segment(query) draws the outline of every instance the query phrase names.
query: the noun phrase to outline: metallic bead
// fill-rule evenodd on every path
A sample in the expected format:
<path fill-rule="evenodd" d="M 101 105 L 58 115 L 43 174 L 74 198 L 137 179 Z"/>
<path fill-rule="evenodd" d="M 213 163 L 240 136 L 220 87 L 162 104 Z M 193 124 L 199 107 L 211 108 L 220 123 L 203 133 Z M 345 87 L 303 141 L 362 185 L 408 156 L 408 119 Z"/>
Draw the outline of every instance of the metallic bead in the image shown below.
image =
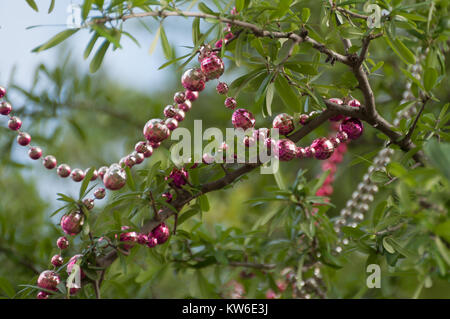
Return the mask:
<path fill-rule="evenodd" d="M 82 181 L 84 179 L 85 175 L 84 171 L 80 169 L 76 168 L 71 173 L 71 177 L 73 181 L 78 182 Z"/>
<path fill-rule="evenodd" d="M 57 169 L 57 173 L 60 177 L 64 178 L 68 177 L 71 173 L 71 169 L 69 165 L 65 164 L 60 164 Z"/>
<path fill-rule="evenodd" d="M 42 150 L 41 148 L 36 146 L 37 147 L 31 147 L 28 152 L 29 157 L 34 160 L 41 158 L 42 154 Z"/>
<path fill-rule="evenodd" d="M 43 162 L 44 167 L 48 169 L 54 169 L 57 165 L 57 161 L 55 157 L 51 155 L 48 155 L 44 157 Z"/>
<path fill-rule="evenodd" d="M 126 181 L 126 173 L 124 169 L 119 166 L 119 164 L 112 164 L 109 168 L 105 174 L 103 178 L 103 182 L 106 188 L 112 190 L 117 190 L 121 188 L 125 185 Z"/>

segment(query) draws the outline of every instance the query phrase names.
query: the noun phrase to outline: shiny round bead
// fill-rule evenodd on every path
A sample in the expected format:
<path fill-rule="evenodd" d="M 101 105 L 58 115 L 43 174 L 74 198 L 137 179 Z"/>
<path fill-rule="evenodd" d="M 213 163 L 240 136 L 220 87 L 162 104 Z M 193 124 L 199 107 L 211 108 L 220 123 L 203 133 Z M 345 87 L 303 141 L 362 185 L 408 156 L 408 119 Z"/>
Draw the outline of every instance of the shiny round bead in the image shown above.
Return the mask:
<path fill-rule="evenodd" d="M 309 120 L 309 115 L 305 114 L 301 114 L 299 117 L 299 118 L 298 122 L 302 125 L 305 125 Z"/>
<path fill-rule="evenodd" d="M 4 87 L 0 86 L 0 98 L 3 98 L 6 94 L 6 89 Z"/>
<path fill-rule="evenodd" d="M 222 48 L 224 40 L 222 39 L 218 39 L 220 40 L 216 41 L 214 46 L 219 49 Z"/>
<path fill-rule="evenodd" d="M 131 155 L 135 158 L 136 164 L 140 164 L 145 160 L 145 156 L 141 153 L 137 153 L 139 152 L 134 151 Z"/>
<path fill-rule="evenodd" d="M 179 91 L 174 94 L 174 101 L 176 104 L 180 104 L 185 102 L 186 101 L 186 97 L 185 92 Z"/>
<path fill-rule="evenodd" d="M 123 247 L 127 250 L 131 249 L 138 241 L 138 235 L 137 233 L 133 231 L 134 232 L 129 232 L 121 233 L 120 236 L 120 241 L 124 243 Z M 121 229 L 124 230 L 124 229 L 125 228 Z"/>
<path fill-rule="evenodd" d="M 151 149 L 156 149 L 160 147 L 161 143 L 162 142 L 149 142 L 149 145 L 153 148 Z"/>
<path fill-rule="evenodd" d="M 232 110 L 236 108 L 237 104 L 237 102 L 235 98 L 231 97 L 227 97 L 225 100 L 224 104 L 226 108 L 231 109 L 232 109 Z"/>
<path fill-rule="evenodd" d="M 213 52 L 211 46 L 209 44 L 205 44 L 200 46 L 199 51 L 198 61 L 200 62 L 205 58 L 209 56 L 214 53 Z"/>
<path fill-rule="evenodd" d="M 48 299 L 49 294 L 47 292 L 41 291 L 37 294 L 36 298 L 39 299 Z"/>
<path fill-rule="evenodd" d="M 95 198 L 98 199 L 103 199 L 106 195 L 106 190 L 103 188 L 97 188 L 94 192 L 94 194 L 93 192 Z"/>
<path fill-rule="evenodd" d="M 98 177 L 98 171 L 94 169 L 93 174 L 92 172 L 92 176 L 90 180 L 91 181 L 95 181 Z M 85 176 L 86 176 L 90 169 L 90 168 L 86 169 L 84 172 Z"/>
<path fill-rule="evenodd" d="M 191 110 L 192 106 L 192 104 L 190 100 L 188 100 L 180 104 L 178 104 L 178 108 L 184 112 L 187 112 Z"/>
<path fill-rule="evenodd" d="M 172 201 L 173 197 L 171 193 L 170 192 L 166 192 L 161 195 L 165 200 L 166 202 L 170 203 Z"/>
<path fill-rule="evenodd" d="M 348 140 L 348 136 L 346 132 L 340 131 L 338 133 L 337 131 L 336 138 L 338 138 L 340 142 L 340 143 L 344 143 Z"/>
<path fill-rule="evenodd" d="M 76 168 L 71 173 L 71 177 L 73 181 L 78 182 L 82 181 L 84 179 L 85 175 L 84 171 L 80 169 Z"/>
<path fill-rule="evenodd" d="M 94 203 L 94 199 L 89 199 L 87 198 L 83 200 L 83 203 L 88 210 L 92 210 L 93 209 L 95 205 Z"/>
<path fill-rule="evenodd" d="M 304 148 L 306 157 L 308 158 L 312 158 L 316 156 L 315 155 L 316 152 L 314 148 L 310 146 Z"/>
<path fill-rule="evenodd" d="M 60 256 L 62 255 L 56 254 L 58 255 L 54 255 L 51 259 L 51 264 L 56 267 L 61 267 L 59 266 L 63 265 L 64 261 L 62 257 Z"/>
<path fill-rule="evenodd" d="M 57 165 L 57 161 L 55 157 L 51 155 L 48 155 L 44 157 L 43 162 L 44 167 L 48 169 L 54 169 Z"/>
<path fill-rule="evenodd" d="M 340 254 L 342 251 L 342 247 L 338 246 L 335 248 L 336 253 Z"/>
<path fill-rule="evenodd" d="M 136 152 L 144 154 L 144 153 L 148 151 L 151 147 L 146 141 L 141 141 L 137 143 L 134 148 Z M 106 168 L 107 170 L 107 167 Z"/>
<path fill-rule="evenodd" d="M 121 188 L 125 185 L 126 181 L 126 174 L 125 170 L 121 168 L 118 164 L 112 164 L 109 168 L 105 174 L 103 178 L 103 182 L 106 188 L 112 190 L 117 190 Z"/>
<path fill-rule="evenodd" d="M 341 131 L 347 133 L 348 137 L 348 138 L 353 140 L 358 138 L 362 135 L 363 131 L 363 126 L 362 122 L 358 119 L 354 118 L 346 118 L 345 120 L 341 122 L 339 129 Z"/>
<path fill-rule="evenodd" d="M 149 142 L 153 142 L 156 143 L 161 142 L 169 137 L 170 132 L 166 125 L 165 127 L 163 120 L 157 119 L 152 119 L 147 122 L 143 130 L 143 134 Z"/>
<path fill-rule="evenodd" d="M 40 288 L 48 290 L 57 291 L 57 286 L 61 281 L 59 276 L 56 272 L 49 270 L 44 270 L 39 276 L 37 280 L 37 284 Z"/>
<path fill-rule="evenodd" d="M 143 154 L 145 158 L 146 158 L 150 157 L 153 153 L 153 148 L 149 145 L 151 148 L 150 150 L 150 148 L 145 152 Z"/>
<path fill-rule="evenodd" d="M 335 149 L 336 148 L 339 146 L 340 142 L 340 140 L 336 137 L 331 137 L 329 140 L 331 141 Z"/>
<path fill-rule="evenodd" d="M 60 177 L 65 178 L 69 176 L 71 172 L 71 169 L 69 165 L 65 164 L 60 164 L 57 169 L 57 173 Z"/>
<path fill-rule="evenodd" d="M 108 167 L 107 166 L 103 166 L 99 168 L 97 172 L 98 172 L 98 177 L 103 180 L 103 178 L 105 174 L 108 169 Z"/>
<path fill-rule="evenodd" d="M 361 213 L 356 213 L 352 215 L 352 217 L 354 220 L 359 222 L 363 220 L 364 219 L 364 215 Z"/>
<path fill-rule="evenodd" d="M 127 166 L 131 168 L 136 164 L 136 159 L 135 157 L 131 155 L 127 155 L 124 159 L 124 164 Z"/>
<path fill-rule="evenodd" d="M 186 90 L 185 93 L 186 99 L 192 102 L 199 98 L 199 92 L 197 91 Z"/>
<path fill-rule="evenodd" d="M 169 118 L 165 120 L 165 124 L 169 129 L 171 131 L 175 130 L 178 126 L 178 121 L 174 118 Z"/>
<path fill-rule="evenodd" d="M 313 156 L 317 159 L 322 160 L 329 158 L 333 153 L 334 149 L 334 147 L 331 141 L 326 138 L 322 137 L 314 140 L 311 145 L 311 148 L 315 150 L 315 155 Z"/>
<path fill-rule="evenodd" d="M 174 167 L 170 173 L 168 177 L 164 178 L 167 180 L 171 180 L 174 186 L 179 188 L 187 183 L 188 176 L 189 176 L 187 171 L 183 168 L 179 169 L 175 167 Z"/>
<path fill-rule="evenodd" d="M 173 118 L 176 114 L 176 110 L 178 110 L 172 105 L 168 105 L 164 108 L 163 112 L 165 117 L 169 118 Z"/>
<path fill-rule="evenodd" d="M 296 157 L 296 146 L 294 142 L 288 139 L 280 139 L 282 140 L 278 140 L 276 146 L 278 154 L 277 158 L 281 161 L 289 161 Z"/>
<path fill-rule="evenodd" d="M 152 235 L 152 233 L 150 233 L 147 237 L 147 245 L 150 249 L 151 248 L 155 247 L 158 243 L 158 242 L 157 238 Z"/>
<path fill-rule="evenodd" d="M 235 128 L 241 128 L 244 130 L 254 127 L 256 121 L 252 113 L 249 111 L 245 109 L 241 108 L 242 109 L 238 109 L 233 113 L 232 118 L 232 122 Z"/>
<path fill-rule="evenodd" d="M 182 76 L 181 81 L 182 84 L 185 89 L 192 91 L 202 91 L 205 87 L 205 77 L 202 72 L 198 69 L 194 69 L 192 68 L 187 70 L 186 70 Z"/>
<path fill-rule="evenodd" d="M 353 99 L 349 101 L 348 104 L 349 106 L 358 108 L 362 105 L 361 104 L 357 99 Z"/>
<path fill-rule="evenodd" d="M 36 147 L 31 147 L 28 152 L 29 157 L 34 160 L 41 158 L 42 154 L 42 149 L 40 147 L 34 146 Z"/>
<path fill-rule="evenodd" d="M 66 270 L 66 271 L 69 276 L 72 272 L 74 265 L 77 263 L 78 259 L 79 259 L 83 257 L 83 255 L 79 254 L 78 254 L 71 257 L 67 265 Z M 86 275 L 82 269 L 80 267 L 80 275 L 81 279 L 83 279 L 87 276 Z M 71 292 L 72 294 L 72 291 Z"/>
<path fill-rule="evenodd" d="M 170 235 L 170 231 L 166 224 L 162 223 L 156 227 L 152 232 L 152 237 L 156 238 L 158 244 L 162 244 L 166 242 L 168 239 Z"/>
<path fill-rule="evenodd" d="M 216 87 L 216 90 L 218 94 L 224 95 L 228 93 L 229 88 L 227 84 L 228 83 L 223 82 L 219 82 Z"/>
<path fill-rule="evenodd" d="M 66 234 L 74 236 L 81 232 L 83 224 L 84 224 L 84 215 L 79 211 L 73 211 L 63 216 L 62 217 L 60 221 L 60 225 L 62 229 Z"/>
<path fill-rule="evenodd" d="M 176 112 L 173 118 L 177 120 L 179 122 L 183 121 L 185 117 L 185 112 L 181 109 L 176 109 Z"/>
<path fill-rule="evenodd" d="M 364 194 L 362 197 L 362 201 L 366 202 L 367 203 L 372 202 L 374 200 L 374 196 L 370 194 Z"/>
<path fill-rule="evenodd" d="M 8 122 L 8 127 L 12 130 L 18 130 L 20 129 L 22 125 L 22 121 L 18 117 L 14 116 L 10 118 Z"/>
<path fill-rule="evenodd" d="M 5 101 L 1 101 L 3 102 L 0 102 L 0 114 L 3 115 L 9 115 L 12 110 L 12 108 L 11 104 Z"/>
<path fill-rule="evenodd" d="M 295 126 L 294 125 L 294 121 L 293 117 L 285 113 L 281 113 L 275 117 L 272 124 L 273 128 L 275 128 L 279 130 L 280 134 L 285 135 L 287 135 L 294 130 Z"/>
<path fill-rule="evenodd" d="M 224 63 L 221 58 L 214 54 L 212 54 L 202 59 L 201 64 L 201 70 L 208 80 L 215 79 L 219 78 L 224 72 Z"/>
<path fill-rule="evenodd" d="M 137 237 L 137 243 L 141 245 L 146 245 L 148 240 L 148 236 L 144 234 L 140 233 L 139 233 Z"/>
<path fill-rule="evenodd" d="M 64 236 L 57 238 L 57 243 L 56 243 L 58 248 L 62 250 L 67 249 L 69 245 L 69 243 L 68 239 Z"/>
<path fill-rule="evenodd" d="M 306 152 L 304 148 L 300 147 L 296 147 L 296 158 L 305 158 L 306 156 Z"/>
<path fill-rule="evenodd" d="M 347 209 L 342 209 L 340 213 L 340 216 L 344 218 L 347 217 L 349 217 L 351 215 L 351 211 Z"/>
<path fill-rule="evenodd" d="M 31 140 L 31 136 L 28 133 L 24 132 L 19 132 L 19 133 L 17 137 L 17 143 L 22 146 L 26 146 L 30 144 Z"/>

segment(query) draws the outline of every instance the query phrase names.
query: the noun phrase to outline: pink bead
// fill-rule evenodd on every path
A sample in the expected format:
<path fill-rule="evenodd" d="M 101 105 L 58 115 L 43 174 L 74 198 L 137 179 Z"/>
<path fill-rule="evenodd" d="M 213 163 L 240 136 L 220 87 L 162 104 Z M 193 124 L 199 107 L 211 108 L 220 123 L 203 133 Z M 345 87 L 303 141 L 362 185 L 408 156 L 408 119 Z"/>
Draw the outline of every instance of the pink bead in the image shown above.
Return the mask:
<path fill-rule="evenodd" d="M 20 129 L 22 125 L 22 121 L 18 117 L 14 116 L 13 117 L 12 116 L 8 122 L 8 127 L 12 130 L 18 130 Z"/>
<path fill-rule="evenodd" d="M 98 171 L 96 170 L 94 170 L 91 178 L 90 181 L 95 181 L 98 177 Z M 85 176 L 86 176 L 88 172 L 91 169 L 89 168 L 84 171 Z"/>
<path fill-rule="evenodd" d="M 19 132 L 18 137 L 17 135 L 17 140 L 18 144 L 22 146 L 26 146 L 30 144 L 31 140 L 31 136 L 28 133 L 24 132 Z"/>
<path fill-rule="evenodd" d="M 166 125 L 165 127 L 163 120 L 157 119 L 152 119 L 147 122 L 143 130 L 143 134 L 149 142 L 154 142 L 156 143 L 161 142 L 169 137 L 170 132 Z"/>
<path fill-rule="evenodd" d="M 67 274 L 70 275 L 75 264 L 77 263 L 78 259 L 82 258 L 84 256 L 80 254 L 78 254 L 73 256 L 72 256 L 69 261 L 67 265 L 66 270 Z M 80 267 L 80 275 L 81 279 L 83 279 L 87 276 L 86 275 L 82 269 Z"/>
<path fill-rule="evenodd" d="M 314 155 L 316 159 L 323 160 L 328 158 L 333 154 L 334 148 L 332 142 L 326 138 L 322 137 L 314 140 L 311 145 L 311 148 L 315 150 L 315 155 Z"/>
<path fill-rule="evenodd" d="M 165 124 L 169 129 L 171 131 L 175 130 L 178 126 L 178 121 L 174 118 L 168 118 L 167 120 L 166 118 Z"/>
<path fill-rule="evenodd" d="M 232 97 L 228 97 L 227 99 L 226 97 L 224 104 L 226 108 L 231 109 L 232 109 L 232 110 L 236 108 L 237 104 L 237 103 L 236 99 Z"/>
<path fill-rule="evenodd" d="M 131 249 L 138 241 L 138 234 L 135 232 L 126 232 L 120 234 L 120 241 L 125 244 L 123 244 L 123 248 L 127 250 Z"/>
<path fill-rule="evenodd" d="M 195 91 L 187 90 L 185 91 L 186 99 L 192 102 L 198 99 L 199 95 L 199 92 Z"/>
<path fill-rule="evenodd" d="M 161 195 L 166 201 L 166 202 L 170 203 L 171 202 L 173 197 L 171 193 L 170 192 L 166 192 Z"/>
<path fill-rule="evenodd" d="M 268 291 L 267 289 L 266 295 L 266 299 L 276 299 L 277 297 L 276 293 L 271 289 L 269 289 Z"/>
<path fill-rule="evenodd" d="M 164 109 L 163 114 L 164 112 L 164 116 L 168 118 L 172 118 L 176 115 L 176 111 L 177 109 L 172 105 L 167 105 Z"/>
<path fill-rule="evenodd" d="M 61 256 L 61 255 L 56 254 L 58 255 L 54 255 L 51 259 L 51 264 L 56 267 L 61 267 L 59 266 L 63 265 L 64 261 L 62 257 Z"/>
<path fill-rule="evenodd" d="M 332 142 L 332 143 L 335 148 L 339 146 L 340 142 L 340 140 L 336 137 L 332 137 L 328 139 Z"/>
<path fill-rule="evenodd" d="M 170 235 L 170 231 L 168 227 L 163 223 L 162 223 L 156 227 L 152 232 L 153 237 L 156 238 L 158 244 L 162 244 L 166 242 L 168 239 Z"/>
<path fill-rule="evenodd" d="M 347 133 L 343 132 L 344 131 L 339 131 L 338 133 L 337 131 L 336 138 L 338 138 L 339 139 L 341 143 L 345 143 L 348 139 L 348 137 Z M 346 144 L 340 144 L 341 146 Z"/>
<path fill-rule="evenodd" d="M 255 123 L 255 119 L 252 113 L 249 111 L 245 109 L 241 108 L 242 109 L 238 109 L 233 113 L 232 118 L 232 122 L 235 128 L 241 128 L 244 130 L 254 127 Z"/>
<path fill-rule="evenodd" d="M 103 166 L 99 168 L 98 171 L 98 177 L 103 180 L 103 178 L 105 174 L 108 169 L 108 167 L 107 166 Z"/>
<path fill-rule="evenodd" d="M 148 151 L 151 146 L 145 141 L 139 141 L 135 146 L 135 151 L 142 154 Z"/>
<path fill-rule="evenodd" d="M 297 147 L 296 150 L 296 158 L 304 158 L 306 157 L 306 153 L 305 149 L 301 147 Z"/>
<path fill-rule="evenodd" d="M 132 167 L 136 164 L 136 159 L 135 157 L 131 155 L 127 155 L 124 160 L 124 164 L 129 167 L 131 168 Z"/>
<path fill-rule="evenodd" d="M 71 177 L 73 181 L 78 182 L 82 181 L 84 179 L 85 175 L 84 171 L 80 169 L 76 168 L 71 173 Z"/>
<path fill-rule="evenodd" d="M 174 186 L 179 188 L 187 183 L 188 176 L 189 176 L 187 171 L 183 168 L 179 169 L 175 167 L 174 167 L 170 173 L 168 177 L 164 178 L 167 180 L 171 180 L 171 181 L 174 185 Z"/>
<path fill-rule="evenodd" d="M 294 130 L 295 126 L 294 125 L 294 121 L 293 117 L 285 113 L 281 113 L 275 117 L 272 124 L 273 128 L 277 128 L 282 135 L 287 135 Z"/>
<path fill-rule="evenodd" d="M 185 117 L 185 112 L 181 109 L 176 109 L 176 113 L 173 118 L 177 120 L 179 122 L 183 121 Z"/>
<path fill-rule="evenodd" d="M 6 89 L 5 88 L 0 86 L 0 98 L 3 98 L 6 94 Z"/>
<path fill-rule="evenodd" d="M 48 169 L 54 169 L 57 165 L 57 161 L 55 157 L 51 155 L 48 155 L 44 157 L 43 162 L 44 167 Z"/>
<path fill-rule="evenodd" d="M 149 145 L 153 148 L 151 149 L 156 149 L 160 147 L 161 143 L 162 142 L 151 142 L 150 140 Z"/>
<path fill-rule="evenodd" d="M 345 132 L 348 136 L 348 138 L 353 140 L 359 138 L 363 133 L 363 125 L 361 121 L 359 119 L 355 118 L 346 118 L 345 120 L 341 122 L 339 129 L 340 131 Z"/>
<path fill-rule="evenodd" d="M 92 210 L 94 207 L 94 199 L 89 199 L 87 198 L 83 200 L 83 203 L 88 210 Z"/>
<path fill-rule="evenodd" d="M 361 104 L 357 99 L 353 99 L 349 101 L 348 104 L 349 106 L 359 108 Z"/>
<path fill-rule="evenodd" d="M 152 234 L 151 232 L 147 237 L 147 245 L 150 249 L 151 248 L 155 247 L 158 243 L 157 237 L 156 239 Z"/>
<path fill-rule="evenodd" d="M 178 108 L 183 111 L 186 112 L 187 112 L 192 108 L 192 104 L 190 100 L 186 100 L 186 101 L 180 104 L 178 104 Z"/>
<path fill-rule="evenodd" d="M 62 229 L 66 234 L 74 236 L 81 232 L 83 224 L 84 224 L 84 215 L 79 211 L 73 211 L 63 216 L 62 217 L 60 221 L 60 225 Z"/>
<path fill-rule="evenodd" d="M 9 102 L 3 101 L 0 104 L 0 114 L 3 115 L 9 115 L 12 110 L 12 107 Z"/>
<path fill-rule="evenodd" d="M 60 282 L 60 278 L 58 274 L 56 272 L 49 270 L 44 270 L 39 276 L 37 280 L 37 284 L 40 288 L 54 291 L 58 291 L 57 286 Z"/>
<path fill-rule="evenodd" d="M 121 168 L 118 164 L 112 164 L 108 170 L 105 174 L 103 180 L 103 182 L 106 188 L 112 190 L 117 190 L 123 187 L 126 183 L 126 174 L 125 170 Z"/>
<path fill-rule="evenodd" d="M 223 82 L 219 82 L 216 87 L 216 89 L 217 93 L 223 95 L 228 93 L 229 88 L 227 84 L 228 83 Z"/>
<path fill-rule="evenodd" d="M 57 169 L 57 173 L 60 177 L 65 178 L 69 176 L 71 172 L 71 167 L 66 164 L 60 164 Z"/>
<path fill-rule="evenodd" d="M 215 48 L 219 48 L 218 49 L 222 48 L 223 44 L 223 39 L 218 39 L 220 40 L 216 41 L 215 46 Z"/>
<path fill-rule="evenodd" d="M 296 157 L 296 146 L 294 142 L 288 139 L 282 139 L 278 141 L 276 145 L 277 145 L 278 156 L 277 156 L 280 161 L 289 161 Z"/>
<path fill-rule="evenodd" d="M 94 191 L 94 197 L 97 199 L 103 199 L 106 195 L 106 190 L 103 188 L 99 188 Z"/>
<path fill-rule="evenodd" d="M 208 80 L 215 79 L 219 78 L 224 72 L 224 64 L 221 58 L 214 54 L 212 54 L 209 56 L 204 58 L 201 62 L 201 70 Z"/>
<path fill-rule="evenodd" d="M 180 104 L 186 101 L 186 99 L 185 92 L 179 91 L 174 94 L 174 101 L 176 104 Z"/>
<path fill-rule="evenodd" d="M 39 159 L 42 155 L 42 150 L 41 148 L 36 146 L 37 147 L 31 147 L 28 152 L 28 154 L 31 159 L 35 160 Z"/>
<path fill-rule="evenodd" d="M 183 75 L 181 79 L 181 82 L 184 88 L 191 91 L 202 91 L 205 87 L 205 77 L 201 71 L 197 69 L 188 69 Z"/>
<path fill-rule="evenodd" d="M 67 247 L 68 249 L 69 243 L 68 239 L 64 236 L 60 237 L 59 237 L 57 241 L 57 247 L 62 250 L 66 249 Z"/>
<path fill-rule="evenodd" d="M 37 294 L 37 297 L 35 298 L 40 299 L 48 299 L 49 294 L 47 292 L 41 291 Z"/>
<path fill-rule="evenodd" d="M 143 157 L 147 158 L 151 156 L 153 152 L 153 148 L 149 145 L 150 146 L 148 150 L 142 154 L 145 156 Z"/>
<path fill-rule="evenodd" d="M 301 114 L 299 117 L 299 122 L 301 125 L 305 125 L 309 120 L 309 115 L 305 114 Z"/>
<path fill-rule="evenodd" d="M 257 144 L 256 143 L 256 142 L 254 137 L 249 136 L 245 136 L 243 140 L 244 145 L 247 147 L 251 147 Z"/>
<path fill-rule="evenodd" d="M 309 146 L 304 148 L 306 157 L 310 158 L 315 157 L 315 149 Z"/>
<path fill-rule="evenodd" d="M 134 151 L 131 155 L 135 157 L 136 163 L 137 164 L 141 164 L 145 159 L 144 155 L 141 153 L 135 152 Z"/>
<path fill-rule="evenodd" d="M 141 245 L 146 245 L 148 240 L 148 236 L 144 234 L 140 233 L 139 232 L 137 239 L 137 243 Z"/>

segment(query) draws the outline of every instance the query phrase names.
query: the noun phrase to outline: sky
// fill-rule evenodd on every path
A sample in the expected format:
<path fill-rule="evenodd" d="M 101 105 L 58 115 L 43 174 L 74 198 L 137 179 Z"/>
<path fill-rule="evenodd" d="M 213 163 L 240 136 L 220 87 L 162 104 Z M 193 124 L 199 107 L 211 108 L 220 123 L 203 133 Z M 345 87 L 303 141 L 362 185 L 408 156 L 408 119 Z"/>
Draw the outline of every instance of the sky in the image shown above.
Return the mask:
<path fill-rule="evenodd" d="M 65 29 L 67 20 L 70 15 L 69 5 L 74 4 L 80 4 L 82 0 L 57 0 L 52 14 L 47 13 L 51 0 L 35 0 L 39 8 L 39 13 L 29 7 L 25 0 L 0 0 L 0 86 L 6 86 L 14 68 L 14 82 L 25 88 L 31 87 L 33 71 L 38 64 L 43 63 L 51 67 L 61 62 L 57 47 L 38 53 L 32 53 L 31 50 Z M 152 31 L 151 33 L 134 20 L 126 21 L 125 30 L 130 32 L 140 42 L 141 48 L 126 38 L 122 44 L 123 48 L 115 51 L 108 51 L 102 66 L 114 78 L 119 79 L 123 85 L 147 92 L 157 91 L 165 82 L 172 80 L 168 74 L 167 70 L 158 70 L 159 66 L 166 62 L 159 44 L 153 53 L 149 55 L 149 49 L 154 38 L 158 23 L 147 17 L 144 21 Z M 74 195 L 78 193 L 79 185 L 66 179 L 61 179 L 45 171 L 40 163 L 32 163 L 31 169 L 23 170 L 22 175 L 40 180 L 40 195 L 55 208 L 59 207 L 60 203 L 56 201 L 56 194 L 63 189 L 65 193 Z M 181 18 L 174 18 L 164 22 L 165 30 L 171 29 L 167 33 L 170 43 L 175 44 L 177 56 L 186 54 L 188 49 L 181 47 L 192 45 L 191 32 L 186 36 L 185 29 L 190 30 L 192 21 Z M 90 39 L 90 35 L 87 30 L 81 30 L 67 41 L 72 52 L 72 56 L 82 69 L 88 70 L 89 62 L 82 58 L 84 49 Z M 24 149 L 17 146 L 13 151 L 13 156 L 16 161 L 30 164 L 27 157 L 23 155 Z M 0 119 L 0 125 L 6 125 L 7 119 Z M 44 25 L 36 28 L 27 28 L 36 25 Z M 16 97 L 10 96 L 11 100 Z"/>

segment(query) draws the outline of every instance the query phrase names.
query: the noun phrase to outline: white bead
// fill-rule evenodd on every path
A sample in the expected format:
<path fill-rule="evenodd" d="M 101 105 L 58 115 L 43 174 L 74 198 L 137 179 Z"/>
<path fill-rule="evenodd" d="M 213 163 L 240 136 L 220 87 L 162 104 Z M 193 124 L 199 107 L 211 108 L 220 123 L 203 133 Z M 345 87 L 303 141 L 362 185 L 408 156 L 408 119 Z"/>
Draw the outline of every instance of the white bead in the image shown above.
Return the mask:
<path fill-rule="evenodd" d="M 348 245 L 349 244 L 349 240 L 346 238 L 344 238 L 342 242 L 343 242 L 344 245 Z"/>
<path fill-rule="evenodd" d="M 339 246 L 338 245 L 335 249 L 335 250 L 339 255 L 342 251 L 342 248 Z"/>

